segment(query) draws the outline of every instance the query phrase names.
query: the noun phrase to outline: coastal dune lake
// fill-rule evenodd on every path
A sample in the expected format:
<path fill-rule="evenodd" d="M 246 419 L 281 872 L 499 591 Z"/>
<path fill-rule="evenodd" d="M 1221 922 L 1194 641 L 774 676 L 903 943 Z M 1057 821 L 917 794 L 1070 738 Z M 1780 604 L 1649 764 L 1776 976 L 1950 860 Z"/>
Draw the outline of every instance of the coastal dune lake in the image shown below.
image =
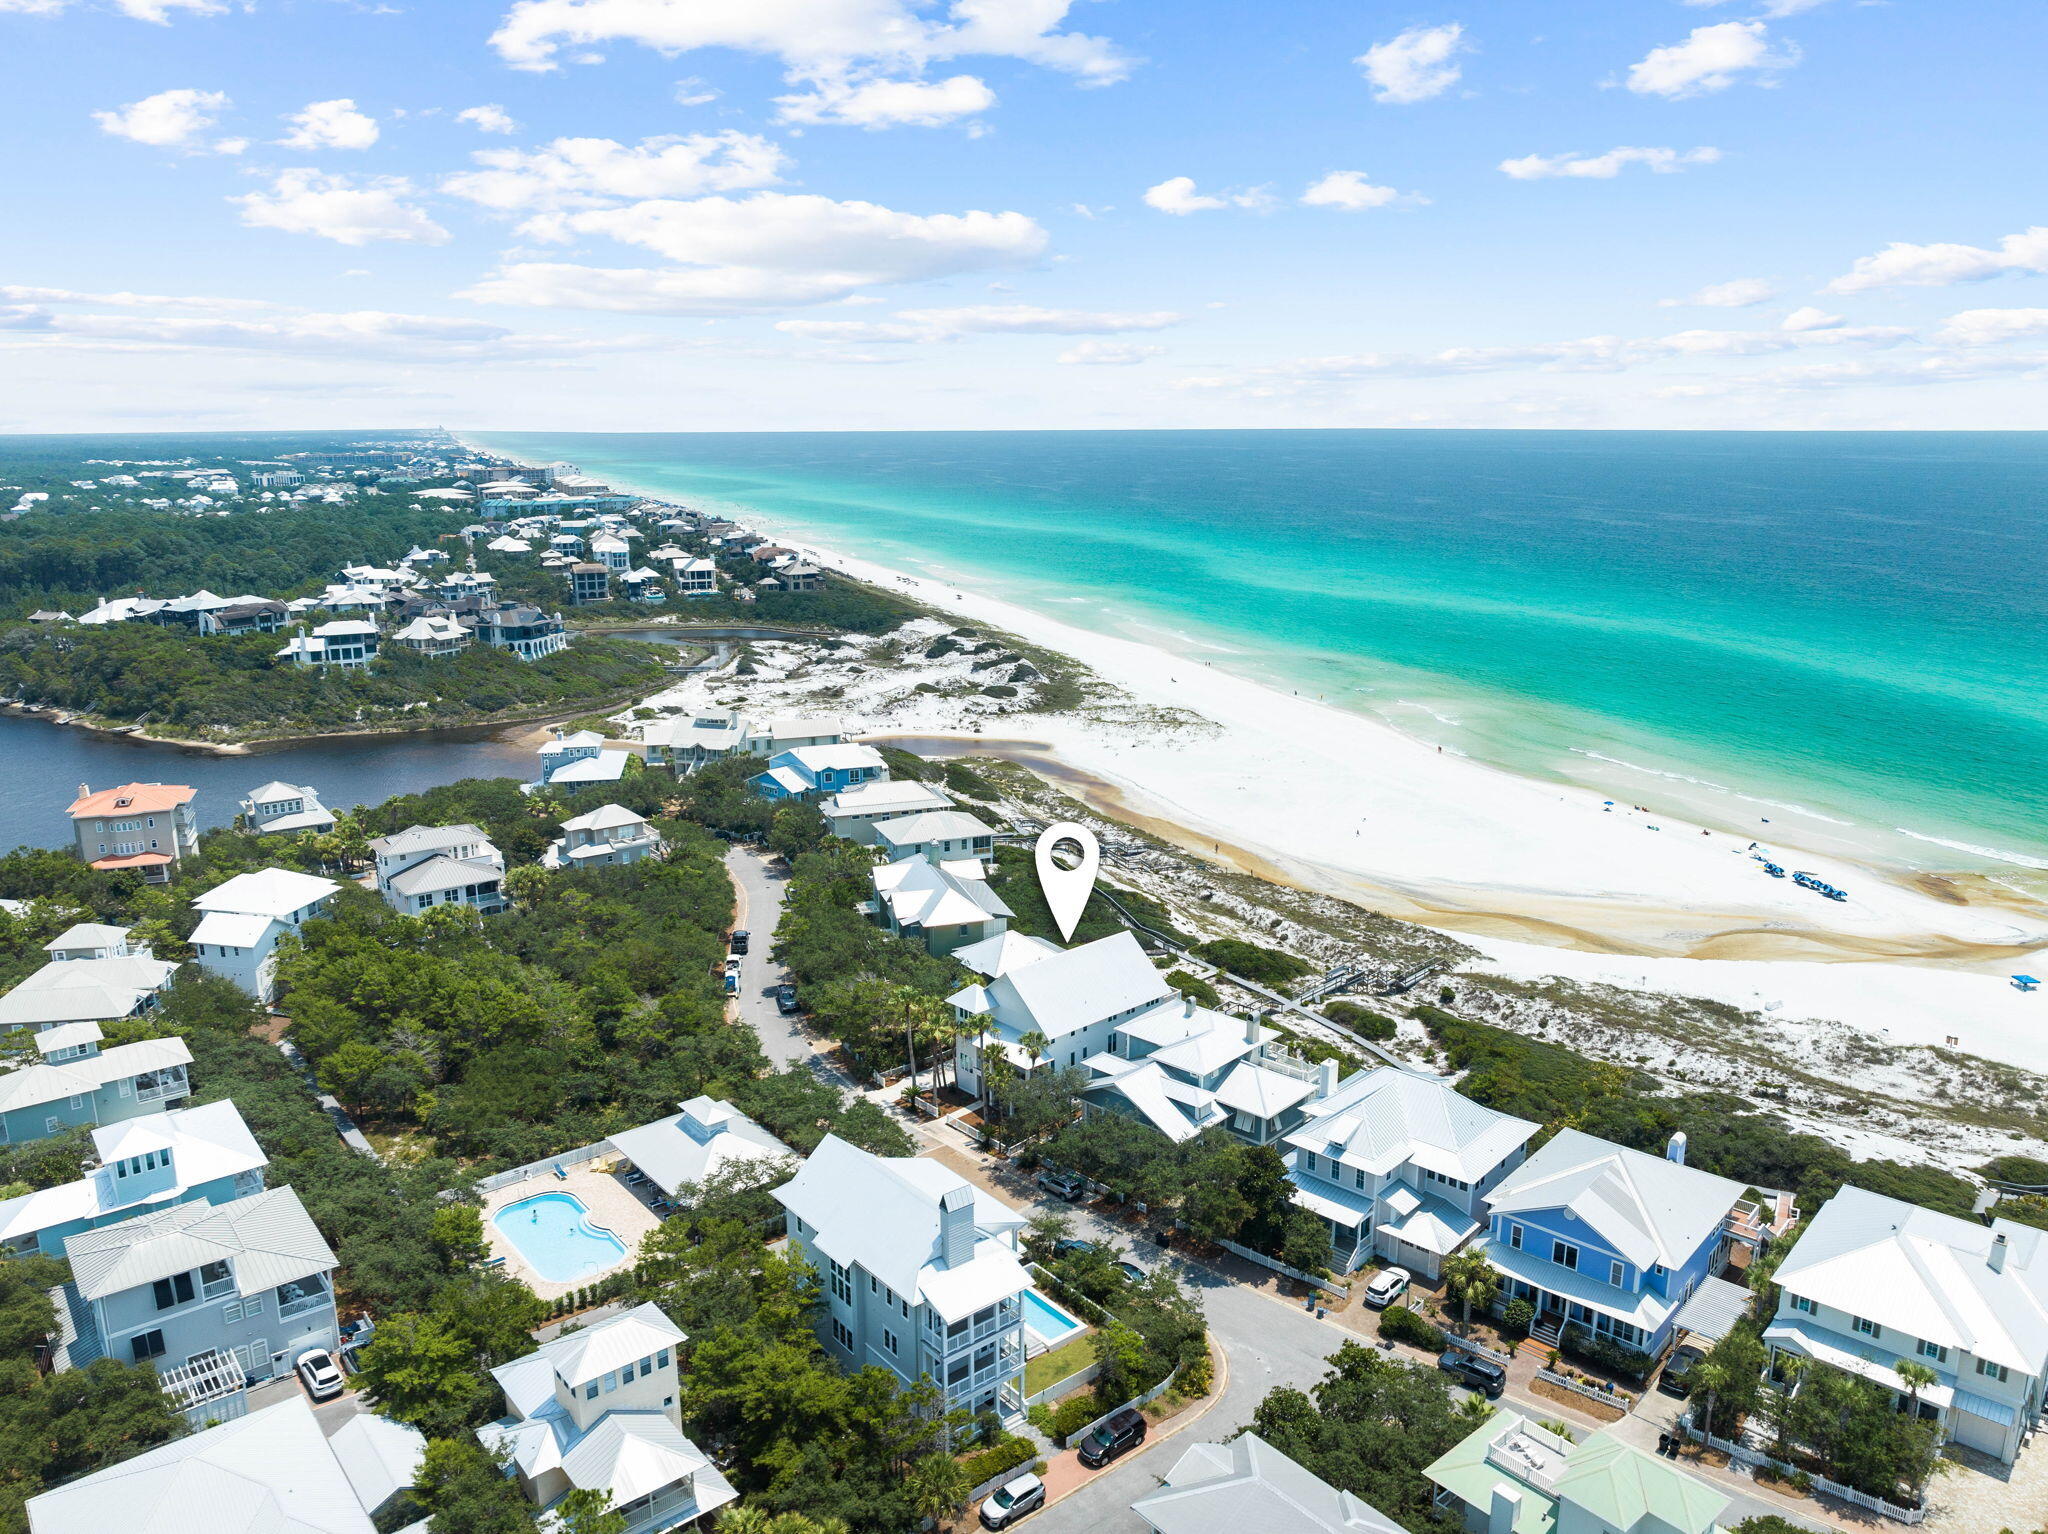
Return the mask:
<path fill-rule="evenodd" d="M 2048 515 L 2048 435 L 2005 433 L 1653 433 L 1322 430 L 1318 431 L 714 434 L 488 434 L 476 440 L 532 463 L 566 459 L 617 485 L 755 516 L 766 528 L 1381 715 L 1407 732 L 1510 769 L 1720 821 L 1836 828 L 1911 866 L 2017 873 L 2048 866 L 2048 605 L 2039 550 Z"/>

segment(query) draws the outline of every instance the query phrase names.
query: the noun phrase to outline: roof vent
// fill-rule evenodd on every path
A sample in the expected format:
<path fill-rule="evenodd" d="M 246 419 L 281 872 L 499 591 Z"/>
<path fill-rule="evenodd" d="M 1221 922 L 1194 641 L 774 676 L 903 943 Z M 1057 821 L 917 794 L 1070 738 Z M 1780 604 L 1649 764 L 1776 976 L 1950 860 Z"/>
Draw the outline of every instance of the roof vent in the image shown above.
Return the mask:
<path fill-rule="evenodd" d="M 1686 1165 L 1687 1145 L 1687 1135 L 1682 1129 L 1673 1133 L 1668 1141 L 1665 1157 L 1668 1161 L 1680 1165 Z"/>
<path fill-rule="evenodd" d="M 2002 1232 L 1995 1235 L 1987 1257 L 1988 1265 L 1993 1272 L 2003 1272 L 2009 1246 L 2008 1237 Z"/>

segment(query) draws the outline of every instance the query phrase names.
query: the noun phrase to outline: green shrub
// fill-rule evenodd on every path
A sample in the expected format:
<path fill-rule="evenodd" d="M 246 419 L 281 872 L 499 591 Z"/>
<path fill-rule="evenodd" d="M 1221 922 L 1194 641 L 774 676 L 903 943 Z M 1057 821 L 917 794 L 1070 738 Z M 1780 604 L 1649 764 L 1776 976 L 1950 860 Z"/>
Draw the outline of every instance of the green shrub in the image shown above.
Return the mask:
<path fill-rule="evenodd" d="M 990 684 L 981 689 L 984 695 L 1000 699 L 1012 698 L 1017 696 L 1018 688 L 1007 684 Z"/>
<path fill-rule="evenodd" d="M 1334 1001 L 1323 1005 L 1321 1010 L 1328 1019 L 1370 1041 L 1384 1043 L 1394 1039 L 1398 1031 L 1397 1024 L 1391 1019 L 1352 1002 Z"/>
<path fill-rule="evenodd" d="M 1314 972 L 1314 967 L 1301 959 L 1276 949 L 1238 939 L 1222 938 L 1198 944 L 1194 950 L 1199 957 L 1225 970 L 1269 987 L 1278 987 Z"/>
<path fill-rule="evenodd" d="M 1501 1321 L 1502 1332 L 1513 1337 L 1526 1337 L 1533 1323 L 1534 1309 L 1530 1302 L 1524 1299 L 1516 1298 L 1508 1301 L 1503 1310 Z"/>
<path fill-rule="evenodd" d="M 1650 1355 L 1616 1343 L 1575 1323 L 1565 1326 L 1559 1339 L 1562 1351 L 1585 1362 L 1637 1380 L 1647 1375 L 1654 1362 Z"/>
<path fill-rule="evenodd" d="M 1220 1006 L 1221 1000 L 1218 992 L 1206 981 L 1183 969 L 1171 969 L 1163 977 L 1171 987 L 1183 995 L 1193 998 L 1198 1004 L 1213 1008 Z"/>
<path fill-rule="evenodd" d="M 1442 1353 L 1448 1345 L 1440 1330 L 1406 1305 L 1394 1305 L 1381 1312 L 1379 1327 L 1381 1336 L 1390 1340 L 1408 1343 L 1434 1353 Z"/>
<path fill-rule="evenodd" d="M 1000 788 L 981 772 L 964 762 L 950 761 L 943 766 L 943 776 L 946 786 L 964 797 L 986 802 L 998 799 L 1001 794 Z M 1014 689 L 1009 689 L 1007 693 L 999 692 L 994 686 L 983 690 L 997 696 L 1014 695 Z"/>
<path fill-rule="evenodd" d="M 1109 1408 L 1099 1401 L 1094 1391 L 1086 1390 L 1076 1393 L 1057 1403 L 1048 1413 L 1046 1431 L 1050 1437 L 1062 1442 L 1098 1418 Z"/>
<path fill-rule="evenodd" d="M 967 1457 L 961 1463 L 971 1485 L 979 1486 L 1000 1475 L 1036 1460 L 1038 1451 L 1034 1443 L 1022 1437 L 1007 1436 L 989 1447 Z"/>

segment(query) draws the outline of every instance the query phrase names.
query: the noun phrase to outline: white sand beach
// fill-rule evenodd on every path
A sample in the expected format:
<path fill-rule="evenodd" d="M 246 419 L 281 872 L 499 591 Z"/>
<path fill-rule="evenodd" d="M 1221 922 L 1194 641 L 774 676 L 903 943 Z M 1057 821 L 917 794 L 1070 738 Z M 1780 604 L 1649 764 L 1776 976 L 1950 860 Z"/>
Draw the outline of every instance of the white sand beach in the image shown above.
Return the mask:
<path fill-rule="evenodd" d="M 1226 672 L 1207 660 L 1069 624 L 1035 610 L 839 553 L 748 509 L 746 522 L 830 566 L 1079 661 L 1138 706 L 1067 714 L 968 709 L 955 700 L 898 691 L 882 709 L 850 687 L 843 704 L 849 729 L 1009 757 L 1037 769 L 1111 814 L 1261 875 L 1352 899 L 1373 910 L 1459 934 L 1516 976 L 1555 974 L 1706 997 L 1786 1015 L 1832 1018 L 1901 1043 L 1942 1044 L 2032 1068 L 2048 1069 L 2048 992 L 2021 994 L 2007 977 L 2048 966 L 2048 909 L 1994 883 L 1887 869 L 1802 849 L 1779 838 L 1786 825 L 1704 826 L 1614 803 L 1592 790 L 1518 776 L 1413 738 L 1377 719 Z M 1768 873 L 1751 854 L 1752 838 L 1787 870 L 1804 870 L 1849 893 L 1840 903 Z M 670 703 L 710 697 L 698 682 L 674 690 Z M 773 686 L 761 690 L 760 706 L 779 706 Z"/>

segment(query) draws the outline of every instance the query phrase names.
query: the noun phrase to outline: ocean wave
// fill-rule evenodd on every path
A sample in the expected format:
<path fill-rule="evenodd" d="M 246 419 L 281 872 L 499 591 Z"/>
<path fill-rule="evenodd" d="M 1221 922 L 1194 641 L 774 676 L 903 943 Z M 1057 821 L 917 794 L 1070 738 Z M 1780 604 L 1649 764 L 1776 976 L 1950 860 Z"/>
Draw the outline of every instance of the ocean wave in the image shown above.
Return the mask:
<path fill-rule="evenodd" d="M 1723 784 L 1678 772 L 1648 767 L 1588 749 L 1570 748 L 1573 754 L 1622 767 L 1646 775 L 1685 783 L 1728 794 L 1749 803 L 1797 814 L 1832 825 L 1854 826 L 1856 822 L 1827 815 L 1812 808 L 1788 801 L 1781 801 L 1745 793 Z"/>
<path fill-rule="evenodd" d="M 1896 827 L 1897 832 L 1912 839 L 1942 846 L 1954 850 L 2022 867 L 2037 869 L 2048 869 L 2048 861 L 2013 852 L 1918 833 L 1902 827 Z"/>
<path fill-rule="evenodd" d="M 1443 714 L 1425 704 L 1413 700 L 1397 698 L 1393 701 L 1396 706 L 1404 706 L 1424 712 L 1441 723 L 1455 727 L 1463 727 L 1463 720 Z"/>

